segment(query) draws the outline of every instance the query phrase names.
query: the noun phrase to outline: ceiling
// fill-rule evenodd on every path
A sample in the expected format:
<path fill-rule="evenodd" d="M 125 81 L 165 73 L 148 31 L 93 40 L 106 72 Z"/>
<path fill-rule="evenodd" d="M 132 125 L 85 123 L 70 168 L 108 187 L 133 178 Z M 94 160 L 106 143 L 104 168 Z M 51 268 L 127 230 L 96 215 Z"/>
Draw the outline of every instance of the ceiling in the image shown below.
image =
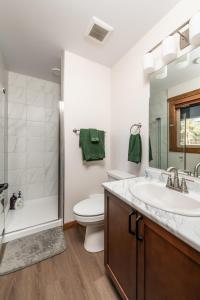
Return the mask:
<path fill-rule="evenodd" d="M 57 80 L 52 74 L 51 68 L 60 65 L 61 50 L 66 49 L 87 58 L 108 66 L 112 65 L 139 39 L 171 9 L 181 0 L 170 0 L 164 1 L 156 0 L 152 1 L 146 0 L 43 0 L 2 0 L 0 10 L 0 50 L 4 56 L 8 69 L 13 71 L 43 78 L 49 80 Z M 96 16 L 115 28 L 115 30 L 105 43 L 101 45 L 90 40 L 83 36 L 92 16 Z"/>

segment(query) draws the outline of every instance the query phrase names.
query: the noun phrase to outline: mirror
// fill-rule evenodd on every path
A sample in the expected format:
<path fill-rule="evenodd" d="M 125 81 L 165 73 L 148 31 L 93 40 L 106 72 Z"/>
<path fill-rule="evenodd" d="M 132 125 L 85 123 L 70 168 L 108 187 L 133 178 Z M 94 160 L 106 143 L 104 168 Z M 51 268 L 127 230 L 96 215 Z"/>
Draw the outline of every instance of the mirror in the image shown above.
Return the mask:
<path fill-rule="evenodd" d="M 198 48 L 180 57 L 171 63 L 151 75 L 150 82 L 150 95 L 149 118 L 149 125 L 150 145 L 152 152 L 152 160 L 149 162 L 151 167 L 162 169 L 166 169 L 171 166 L 176 167 L 178 170 L 192 176 L 200 176 L 200 48 Z"/>

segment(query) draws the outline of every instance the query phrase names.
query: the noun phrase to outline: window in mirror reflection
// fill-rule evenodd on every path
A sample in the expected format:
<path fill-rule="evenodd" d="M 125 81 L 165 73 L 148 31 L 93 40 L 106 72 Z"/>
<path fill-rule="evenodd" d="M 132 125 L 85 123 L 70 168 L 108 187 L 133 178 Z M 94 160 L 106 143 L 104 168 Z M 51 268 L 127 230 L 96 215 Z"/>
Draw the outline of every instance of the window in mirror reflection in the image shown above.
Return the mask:
<path fill-rule="evenodd" d="M 200 104 L 197 104 L 187 107 L 180 108 L 180 136 L 179 138 L 180 142 L 180 146 L 185 146 L 183 145 L 194 147 L 200 147 Z"/>
<path fill-rule="evenodd" d="M 185 151 L 191 153 L 200 153 L 200 90 L 196 90 L 180 95 L 176 96 L 172 98 L 168 99 L 169 107 L 169 118 L 170 122 L 169 127 L 169 132 L 170 150 L 175 151 L 179 151 L 185 147 Z"/>

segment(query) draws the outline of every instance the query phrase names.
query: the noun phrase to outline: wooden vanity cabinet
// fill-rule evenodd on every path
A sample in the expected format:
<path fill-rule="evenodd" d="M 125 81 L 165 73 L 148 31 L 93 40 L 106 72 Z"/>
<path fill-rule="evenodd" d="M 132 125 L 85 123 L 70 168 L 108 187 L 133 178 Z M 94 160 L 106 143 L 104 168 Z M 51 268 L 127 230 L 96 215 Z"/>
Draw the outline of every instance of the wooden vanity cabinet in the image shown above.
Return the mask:
<path fill-rule="evenodd" d="M 155 223 L 140 214 L 128 205 L 109 192 L 105 192 L 105 265 L 107 273 L 117 288 L 123 299 L 138 300 L 200 300 L 200 253 L 195 250 Z"/>
<path fill-rule="evenodd" d="M 117 288 L 123 299 L 127 299 L 136 300 L 136 282 L 137 258 L 136 259 L 137 252 L 137 248 L 136 250 L 137 243 L 135 235 L 136 215 L 136 211 L 113 195 L 106 192 L 105 195 L 105 250 L 104 254 L 105 262 L 105 267 L 109 275 Z"/>
<path fill-rule="evenodd" d="M 198 300 L 200 299 L 200 253 L 195 250 L 158 225 L 144 216 L 140 226 L 140 231 L 144 241 L 138 243 L 138 300 Z"/>

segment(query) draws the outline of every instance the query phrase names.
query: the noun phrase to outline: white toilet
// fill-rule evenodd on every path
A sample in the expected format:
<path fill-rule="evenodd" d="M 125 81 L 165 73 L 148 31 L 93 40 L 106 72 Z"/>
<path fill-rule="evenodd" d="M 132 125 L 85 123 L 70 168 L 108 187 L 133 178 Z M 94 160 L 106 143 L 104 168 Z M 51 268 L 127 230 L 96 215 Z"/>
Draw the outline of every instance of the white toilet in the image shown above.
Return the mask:
<path fill-rule="evenodd" d="M 86 226 L 86 231 L 85 236 L 84 247 L 87 251 L 92 252 L 98 252 L 104 250 L 104 194 L 93 194 L 88 198 L 81 201 L 74 206 L 73 210 L 76 221 L 81 225 Z M 125 172 L 118 170 L 111 170 L 107 172 L 108 176 L 108 181 L 120 180 L 124 179 L 133 178 L 136 176 L 135 175 Z"/>

